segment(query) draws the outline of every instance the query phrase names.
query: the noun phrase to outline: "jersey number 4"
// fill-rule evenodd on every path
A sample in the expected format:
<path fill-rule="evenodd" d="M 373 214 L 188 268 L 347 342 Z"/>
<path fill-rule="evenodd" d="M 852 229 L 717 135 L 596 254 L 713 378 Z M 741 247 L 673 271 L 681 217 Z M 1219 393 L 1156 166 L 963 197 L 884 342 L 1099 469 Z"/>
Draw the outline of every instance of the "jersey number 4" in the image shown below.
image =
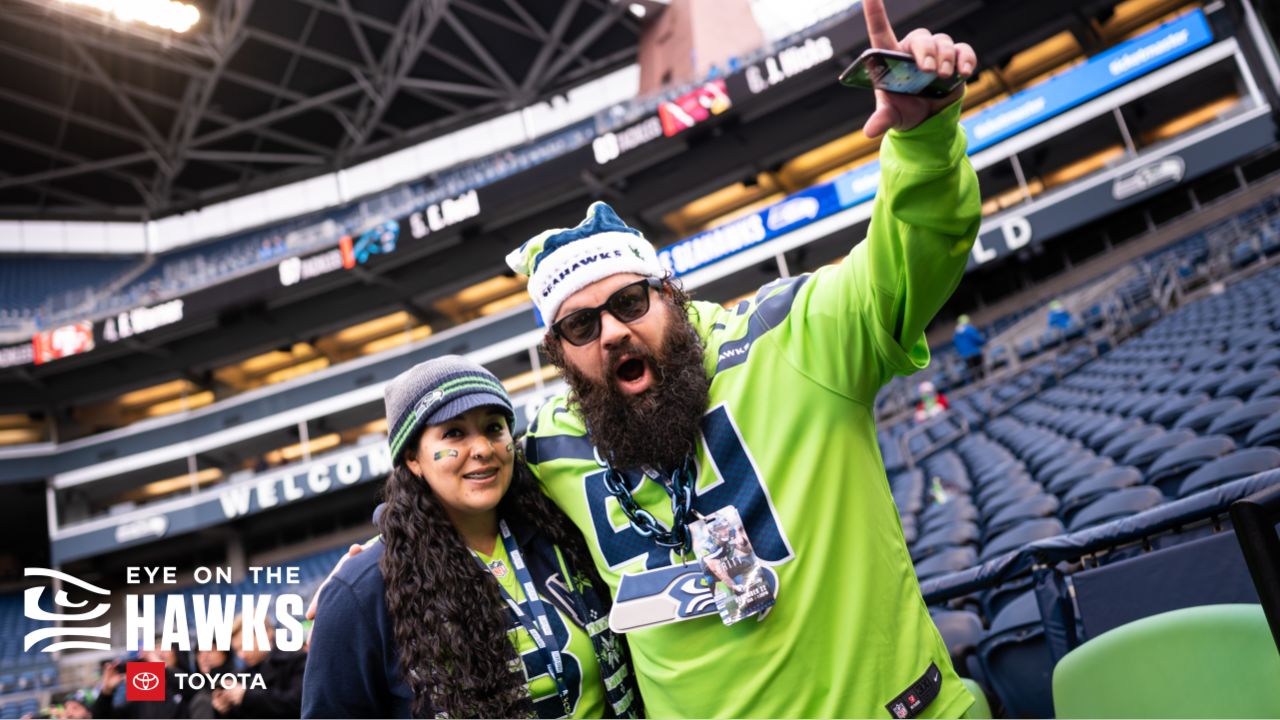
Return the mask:
<path fill-rule="evenodd" d="M 705 415 L 700 425 L 712 468 L 701 467 L 693 507 L 702 514 L 709 514 L 729 505 L 736 507 L 758 558 L 771 566 L 790 559 L 792 552 L 763 481 L 726 406 L 719 404 Z M 584 484 L 599 550 L 610 568 L 618 568 L 644 556 L 647 570 L 673 565 L 671 552 L 639 534 L 628 524 L 620 529 L 615 528 L 609 517 L 609 506 L 615 502 L 607 491 L 602 471 L 585 476 Z M 652 482 L 639 473 L 627 473 L 624 480 L 634 493 L 642 482 Z M 717 479 L 708 485 L 701 482 L 708 472 L 713 472 Z"/>

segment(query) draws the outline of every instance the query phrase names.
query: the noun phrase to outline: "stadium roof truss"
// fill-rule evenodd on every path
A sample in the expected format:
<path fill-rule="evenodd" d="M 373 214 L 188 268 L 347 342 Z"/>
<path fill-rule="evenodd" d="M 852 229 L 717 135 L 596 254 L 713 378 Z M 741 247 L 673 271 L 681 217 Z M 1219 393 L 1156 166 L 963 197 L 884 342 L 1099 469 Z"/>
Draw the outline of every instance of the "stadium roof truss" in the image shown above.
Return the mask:
<path fill-rule="evenodd" d="M 0 213 L 12 217 L 147 220 L 342 167 L 528 104 L 616 68 L 634 58 L 640 28 L 621 2 L 592 0 L 195 0 L 204 17 L 184 36 L 92 18 L 78 8 L 44 0 L 3 0 L 5 22 L 0 25 L 0 101 L 7 107 L 0 124 Z"/>

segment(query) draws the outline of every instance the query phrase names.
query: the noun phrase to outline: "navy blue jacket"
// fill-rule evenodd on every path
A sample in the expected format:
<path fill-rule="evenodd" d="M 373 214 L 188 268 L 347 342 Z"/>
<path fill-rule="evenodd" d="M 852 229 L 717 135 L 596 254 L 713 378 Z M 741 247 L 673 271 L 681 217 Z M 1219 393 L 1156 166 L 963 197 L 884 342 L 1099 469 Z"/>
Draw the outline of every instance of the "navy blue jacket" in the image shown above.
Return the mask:
<path fill-rule="evenodd" d="M 303 718 L 353 718 L 368 717 L 411 718 L 412 691 L 399 669 L 399 650 L 395 641 L 392 620 L 385 601 L 384 581 L 379 563 L 384 551 L 383 542 L 373 543 L 357 556 L 348 559 L 321 592 L 305 669 L 302 711 Z"/>

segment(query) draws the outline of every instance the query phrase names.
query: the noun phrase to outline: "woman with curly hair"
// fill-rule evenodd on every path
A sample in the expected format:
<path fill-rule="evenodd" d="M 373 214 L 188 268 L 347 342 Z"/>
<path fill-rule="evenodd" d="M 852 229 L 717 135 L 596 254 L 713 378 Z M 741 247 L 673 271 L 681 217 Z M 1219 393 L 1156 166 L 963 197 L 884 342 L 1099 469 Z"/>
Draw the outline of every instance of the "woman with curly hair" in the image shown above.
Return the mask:
<path fill-rule="evenodd" d="M 303 717 L 635 717 L 641 713 L 622 642 L 607 629 L 608 594 L 574 525 L 540 492 L 512 440 L 513 407 L 499 380 L 482 367 L 455 355 L 420 363 L 391 381 L 385 395 L 393 469 L 377 521 L 381 534 L 339 568 L 320 593 L 304 681 Z"/>

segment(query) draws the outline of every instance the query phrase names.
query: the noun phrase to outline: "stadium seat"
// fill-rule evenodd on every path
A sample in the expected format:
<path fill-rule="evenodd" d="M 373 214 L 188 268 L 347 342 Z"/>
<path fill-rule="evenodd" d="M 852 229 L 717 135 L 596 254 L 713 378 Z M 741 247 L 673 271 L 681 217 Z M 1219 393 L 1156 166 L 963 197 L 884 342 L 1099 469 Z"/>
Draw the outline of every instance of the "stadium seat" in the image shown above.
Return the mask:
<path fill-rule="evenodd" d="M 1005 507 L 984 523 L 983 529 L 985 536 L 993 537 L 1027 520 L 1052 516 L 1059 509 L 1060 501 L 1056 497 L 1046 494 L 1040 494 L 1013 503 Z"/>
<path fill-rule="evenodd" d="M 1121 459 L 1135 446 L 1158 435 L 1162 435 L 1166 432 L 1163 427 L 1156 425 L 1148 425 L 1137 420 L 1137 425 L 1115 437 L 1103 447 L 1099 454 L 1126 464 Z"/>
<path fill-rule="evenodd" d="M 1269 381 L 1280 379 L 1280 368 L 1267 365 L 1240 375 L 1219 387 L 1217 393 L 1217 397 L 1227 397 L 1248 398 L 1258 388 Z"/>
<path fill-rule="evenodd" d="M 931 612 L 931 616 L 950 653 L 953 665 L 960 674 L 966 674 L 969 658 L 976 656 L 977 647 L 984 634 L 983 622 L 975 613 L 962 610 L 936 610 Z"/>
<path fill-rule="evenodd" d="M 1178 491 L 1178 497 L 1183 497 L 1231 481 L 1276 468 L 1280 466 L 1280 449 L 1269 447 L 1260 447 L 1240 450 L 1221 457 L 1201 467 L 1183 480 Z"/>
<path fill-rule="evenodd" d="M 1188 429 L 1199 434 L 1205 432 L 1210 425 L 1220 417 L 1241 407 L 1243 403 L 1236 397 L 1216 399 L 1195 408 L 1178 419 L 1174 425 L 1174 429 Z"/>
<path fill-rule="evenodd" d="M 900 517 L 903 532 L 904 540 L 909 546 L 915 543 L 920 534 L 918 529 L 917 520 L 915 515 L 905 515 Z"/>
<path fill-rule="evenodd" d="M 1168 450 L 1152 463 L 1145 474 L 1146 482 L 1158 488 L 1167 495 L 1173 495 L 1182 479 L 1200 467 L 1234 450 L 1236 445 L 1229 437 L 1218 435 L 1210 435 L 1201 437 L 1174 448 Z"/>
<path fill-rule="evenodd" d="M 1006 714 L 1011 717 L 1051 717 L 1053 712 L 1052 691 L 1053 660 L 1044 637 L 1044 630 L 1039 608 L 1034 592 L 1028 592 L 1015 599 L 995 616 L 987 633 L 978 646 L 978 656 L 984 672 L 993 690 L 1003 704 Z"/>
<path fill-rule="evenodd" d="M 1138 418 L 1147 422 L 1152 422 L 1151 417 L 1155 412 L 1170 399 L 1177 397 L 1177 393 L 1158 393 L 1143 397 L 1128 408 L 1128 416 Z"/>
<path fill-rule="evenodd" d="M 967 545 L 942 550 L 929 556 L 915 564 L 915 571 L 918 579 L 923 580 L 935 576 L 965 570 L 976 565 L 978 561 L 978 556 L 974 547 Z"/>
<path fill-rule="evenodd" d="M 1042 518 L 1028 521 L 1018 525 L 1007 531 L 995 537 L 985 544 L 980 554 L 980 560 L 984 562 L 1021 547 L 1031 542 L 1063 534 L 1065 530 L 1061 522 L 1055 518 Z"/>
<path fill-rule="evenodd" d="M 1244 442 L 1255 425 L 1270 416 L 1280 412 L 1280 398 L 1273 397 L 1251 401 L 1238 408 L 1225 413 L 1212 423 L 1206 432 L 1210 434 L 1219 434 L 1229 436 L 1239 444 Z"/>
<path fill-rule="evenodd" d="M 1221 370 L 1209 373 L 1197 378 L 1196 382 L 1191 385 L 1190 391 L 1200 393 L 1207 393 L 1213 395 L 1217 395 L 1219 391 L 1229 380 L 1233 380 L 1236 374 L 1230 370 Z M 1221 356 L 1225 363 L 1227 357 Z"/>
<path fill-rule="evenodd" d="M 1043 484 L 1048 484 L 1058 474 L 1065 471 L 1070 472 L 1087 463 L 1091 463 L 1100 460 L 1094 454 L 1086 450 L 1079 449 L 1063 453 L 1053 460 L 1043 465 L 1036 473 L 1036 479 Z"/>
<path fill-rule="evenodd" d="M 1155 488 L 1147 486 L 1127 488 L 1105 495 L 1077 512 L 1071 520 L 1068 527 L 1073 532 L 1150 509 L 1161 504 L 1164 499 L 1160 491 Z"/>
<path fill-rule="evenodd" d="M 1189 430 L 1182 429 L 1169 431 L 1141 441 L 1132 446 L 1122 459 L 1120 464 L 1133 466 L 1143 470 L 1168 450 L 1181 446 L 1196 439 L 1196 435 Z"/>
<path fill-rule="evenodd" d="M 1054 708 L 1058 718 L 1119 718 L 1280 717 L 1280 657 L 1260 605 L 1210 605 L 1173 610 L 1129 623 L 1090 640 L 1065 655 L 1053 671 L 1052 690 Z"/>
<path fill-rule="evenodd" d="M 1103 472 L 1094 477 L 1085 479 L 1070 488 L 1064 497 L 1061 513 L 1064 519 L 1069 520 L 1073 514 L 1104 495 L 1124 488 L 1137 486 L 1142 483 L 1142 474 L 1133 467 L 1119 466 Z"/>
<path fill-rule="evenodd" d="M 1259 421 L 1251 430 L 1245 440 L 1245 445 L 1249 446 L 1272 445 L 1280 445 L 1280 413 Z"/>
<path fill-rule="evenodd" d="M 980 494 L 979 501 L 981 508 L 981 516 L 984 521 L 992 517 L 1006 506 L 1025 499 L 1039 495 L 1044 492 L 1041 486 L 1029 480 L 1025 480 L 1005 486 L 994 485 Z"/>
<path fill-rule="evenodd" d="M 1115 463 L 1109 458 L 1095 456 L 1091 459 L 1069 468 L 1058 473 L 1049 480 L 1046 487 L 1050 492 L 1059 495 L 1063 494 L 1080 481 L 1106 471 L 1114 467 Z"/>
<path fill-rule="evenodd" d="M 1152 422 L 1171 427 L 1183 415 L 1209 401 L 1208 395 L 1201 393 L 1193 393 L 1174 397 L 1167 400 L 1154 411 L 1151 416 Z"/>
<path fill-rule="evenodd" d="M 1249 397 L 1250 400 L 1255 400 L 1266 397 L 1280 396 L 1280 379 L 1273 379 L 1256 388 Z M 1276 355 L 1280 355 L 1279 351 Z"/>
<path fill-rule="evenodd" d="M 919 560 L 947 548 L 974 544 L 980 539 L 980 532 L 977 525 L 970 522 L 959 522 L 955 524 L 942 527 L 923 536 L 912 546 L 912 560 Z"/>
<path fill-rule="evenodd" d="M 960 522 L 977 520 L 979 516 L 978 510 L 966 496 L 960 496 L 942 504 L 935 504 L 928 507 L 920 516 L 920 530 L 927 533 L 949 524 Z"/>

